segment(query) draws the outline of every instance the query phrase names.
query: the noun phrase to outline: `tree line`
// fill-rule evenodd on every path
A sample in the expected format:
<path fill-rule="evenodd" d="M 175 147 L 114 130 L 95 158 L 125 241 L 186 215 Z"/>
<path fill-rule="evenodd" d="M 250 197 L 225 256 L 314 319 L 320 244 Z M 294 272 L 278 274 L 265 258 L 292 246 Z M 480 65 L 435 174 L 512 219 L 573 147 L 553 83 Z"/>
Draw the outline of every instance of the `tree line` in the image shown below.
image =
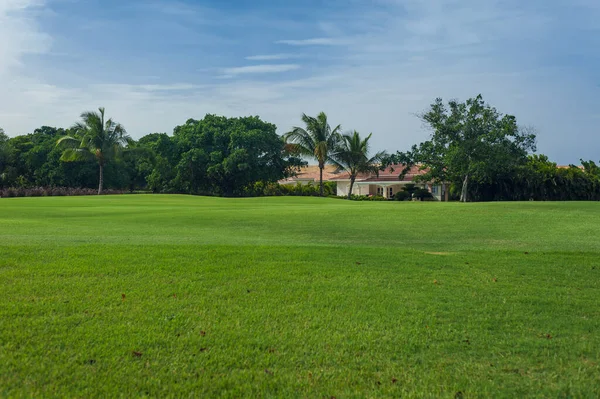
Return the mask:
<path fill-rule="evenodd" d="M 542 200 L 600 200 L 600 169 L 594 161 L 581 161 L 581 166 L 570 165 L 563 168 L 559 167 L 546 156 L 533 154 L 536 150 L 536 136 L 532 128 L 518 126 L 515 116 L 501 113 L 484 101 L 480 95 L 463 102 L 452 100 L 446 103 L 439 97 L 427 111 L 418 116 L 431 131 L 429 140 L 413 146 L 410 150 L 397 152 L 386 159 L 386 164 L 402 164 L 406 166 L 403 172 L 418 164 L 424 173 L 414 180 L 449 184 L 452 197 L 461 201 Z"/>
<path fill-rule="evenodd" d="M 331 128 L 325 112 L 314 116 L 302 115 L 302 125 L 281 136 L 276 133 L 276 126 L 257 117 L 228 118 L 209 114 L 200 120 L 191 119 L 173 129 L 173 134 L 151 133 L 136 141 L 129 136 L 124 126 L 106 117 L 103 107 L 96 112 L 84 112 L 79 121 L 68 129 L 43 126 L 32 133 L 9 138 L 0 128 L 0 189 L 11 187 L 45 187 L 96 188 L 99 195 L 105 188 L 134 191 L 141 190 L 159 193 L 181 193 L 230 196 L 276 195 L 289 194 L 306 195 L 312 188 L 279 188 L 276 181 L 295 175 L 308 160 L 317 163 L 321 172 L 317 195 L 332 194 L 332 187 L 323 183 L 323 170 L 328 163 L 348 172 L 350 183 L 348 198 L 352 198 L 353 183 L 361 173 L 376 173 L 390 165 L 403 165 L 403 174 L 417 164 L 424 173 L 414 180 L 448 184 L 453 198 L 463 201 L 522 200 L 600 200 L 600 168 L 592 161 L 581 161 L 581 166 L 559 167 L 543 155 L 534 155 L 536 138 L 533 130 L 519 126 L 514 116 L 499 113 L 479 96 L 463 102 L 453 100 L 445 103 L 439 98 L 419 117 L 430 130 L 430 138 L 406 151 L 371 153 L 370 144 L 371 134 L 363 136 L 357 131 L 343 132 L 340 125 Z"/>

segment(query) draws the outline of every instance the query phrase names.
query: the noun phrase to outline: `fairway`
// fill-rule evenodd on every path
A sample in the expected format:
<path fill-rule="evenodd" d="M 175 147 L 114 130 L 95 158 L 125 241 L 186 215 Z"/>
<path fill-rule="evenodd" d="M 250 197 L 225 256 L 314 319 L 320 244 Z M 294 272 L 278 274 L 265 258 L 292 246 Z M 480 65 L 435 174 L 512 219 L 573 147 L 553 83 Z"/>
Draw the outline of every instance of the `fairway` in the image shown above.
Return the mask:
<path fill-rule="evenodd" d="M 167 195 L 0 199 L 0 397 L 272 397 L 291 398 L 437 397 L 454 398 L 497 397 L 560 397 L 593 398 L 600 395 L 600 202 L 457 203 L 415 202 L 357 202 L 316 198 L 270 198 L 230 199 Z"/>

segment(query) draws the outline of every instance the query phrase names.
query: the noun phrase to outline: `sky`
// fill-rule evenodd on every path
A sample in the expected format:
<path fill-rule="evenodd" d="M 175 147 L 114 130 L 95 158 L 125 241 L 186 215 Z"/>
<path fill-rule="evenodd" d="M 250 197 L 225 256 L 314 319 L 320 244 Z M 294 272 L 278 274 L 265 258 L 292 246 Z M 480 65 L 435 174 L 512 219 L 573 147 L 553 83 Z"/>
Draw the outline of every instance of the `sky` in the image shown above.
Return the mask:
<path fill-rule="evenodd" d="M 0 0 L 0 126 L 11 136 L 28 133 L 43 125 L 67 127 L 77 121 L 81 112 L 104 106 L 108 115 L 124 125 L 134 139 L 152 132 L 170 132 L 190 118 L 200 119 L 207 113 L 231 116 L 256 115 L 277 125 L 280 135 L 300 124 L 300 115 L 326 112 L 332 125 L 341 124 L 343 129 L 373 134 L 373 150 L 401 151 L 427 138 L 429 133 L 417 116 L 437 98 L 465 100 L 478 94 L 501 112 L 515 115 L 521 125 L 537 129 L 538 150 L 561 164 L 578 163 L 580 159 L 600 159 L 600 0 L 199 0 Z"/>

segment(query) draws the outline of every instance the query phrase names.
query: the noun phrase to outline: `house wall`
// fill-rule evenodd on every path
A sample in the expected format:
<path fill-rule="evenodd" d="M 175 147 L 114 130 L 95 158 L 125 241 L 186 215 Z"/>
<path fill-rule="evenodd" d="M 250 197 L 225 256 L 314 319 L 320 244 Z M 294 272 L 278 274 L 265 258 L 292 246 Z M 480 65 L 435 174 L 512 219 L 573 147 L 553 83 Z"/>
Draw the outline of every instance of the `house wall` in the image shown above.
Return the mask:
<path fill-rule="evenodd" d="M 403 185 L 399 184 L 397 185 L 392 186 L 393 191 L 392 194 L 392 199 L 394 195 L 402 190 Z M 389 194 L 389 188 L 386 188 L 386 191 L 387 189 Z"/>
<path fill-rule="evenodd" d="M 368 195 L 370 194 L 369 187 L 370 186 L 360 185 L 355 185 L 355 186 L 352 192 L 358 195 Z"/>
<path fill-rule="evenodd" d="M 435 200 L 440 201 L 442 201 L 442 185 L 432 185 L 431 187 L 431 191 L 433 196 Z"/>
<path fill-rule="evenodd" d="M 337 193 L 336 191 L 337 196 L 347 196 L 348 194 L 350 184 L 351 183 L 347 182 L 338 181 L 337 184 Z"/>
<path fill-rule="evenodd" d="M 347 196 L 350 186 L 350 182 L 337 181 L 337 196 Z M 352 191 L 353 195 L 370 195 L 370 187 L 366 185 L 360 185 L 355 183 Z"/>
<path fill-rule="evenodd" d="M 444 201 L 444 186 L 440 184 L 435 185 L 431 184 L 427 184 L 427 189 L 432 193 L 433 197 L 436 201 Z"/>
<path fill-rule="evenodd" d="M 377 195 L 378 187 L 383 187 L 376 184 L 364 185 L 366 184 L 355 184 L 353 188 L 353 195 Z M 427 184 L 426 187 L 432 194 L 435 200 L 440 201 L 444 200 L 444 193 L 442 185 L 435 185 Z M 337 196 L 347 196 L 350 186 L 350 182 L 337 181 Z M 404 184 L 396 184 L 391 186 L 383 186 L 386 196 L 390 187 L 392 187 L 394 196 L 398 192 L 402 191 Z"/>

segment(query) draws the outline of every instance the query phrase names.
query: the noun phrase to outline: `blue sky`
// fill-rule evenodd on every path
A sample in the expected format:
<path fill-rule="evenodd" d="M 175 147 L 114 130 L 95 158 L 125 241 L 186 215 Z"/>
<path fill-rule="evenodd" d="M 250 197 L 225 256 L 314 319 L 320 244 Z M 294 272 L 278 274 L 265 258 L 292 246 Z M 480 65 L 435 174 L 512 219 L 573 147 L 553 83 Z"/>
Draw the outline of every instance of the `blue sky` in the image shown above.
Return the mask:
<path fill-rule="evenodd" d="M 600 160 L 600 2 L 596 0 L 339 0 L 128 1 L 103 0 L 0 0 L 0 87 L 4 88 L 0 101 L 0 125 L 11 135 L 24 134 L 42 125 L 70 126 L 82 111 L 102 106 L 136 138 L 153 131 L 169 131 L 189 118 L 202 118 L 207 112 L 230 116 L 257 115 L 277 125 L 281 134 L 298 123 L 301 113 L 327 112 L 332 124 L 373 134 L 374 149 L 403 150 L 428 136 L 415 114 L 424 110 L 436 97 L 465 99 L 480 93 L 502 112 L 514 114 L 522 125 L 535 127 L 538 133 L 538 150 L 560 163 L 577 163 L 579 158 Z"/>

